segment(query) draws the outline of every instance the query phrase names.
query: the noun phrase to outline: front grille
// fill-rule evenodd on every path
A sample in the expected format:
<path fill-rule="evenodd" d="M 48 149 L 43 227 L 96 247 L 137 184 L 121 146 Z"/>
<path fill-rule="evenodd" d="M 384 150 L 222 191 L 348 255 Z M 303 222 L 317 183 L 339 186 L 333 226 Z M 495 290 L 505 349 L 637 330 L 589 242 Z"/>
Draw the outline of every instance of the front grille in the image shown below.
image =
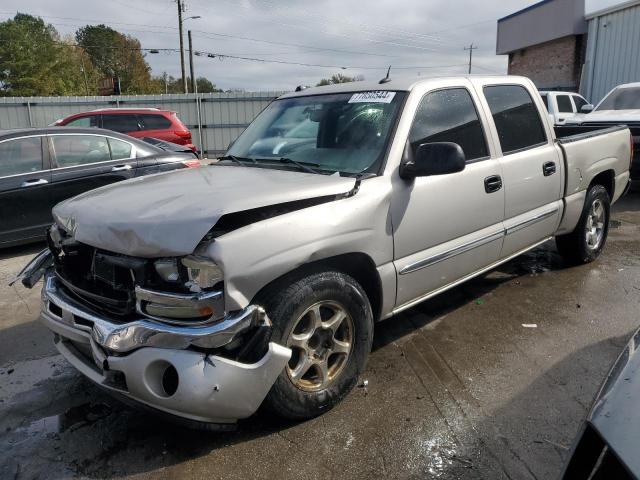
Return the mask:
<path fill-rule="evenodd" d="M 144 278 L 148 261 L 140 259 L 108 253 L 87 245 L 76 243 L 70 243 L 59 247 L 51 246 L 55 256 L 55 273 L 66 293 L 95 311 L 124 321 L 132 319 L 135 315 L 135 306 L 134 287 L 137 278 Z"/>

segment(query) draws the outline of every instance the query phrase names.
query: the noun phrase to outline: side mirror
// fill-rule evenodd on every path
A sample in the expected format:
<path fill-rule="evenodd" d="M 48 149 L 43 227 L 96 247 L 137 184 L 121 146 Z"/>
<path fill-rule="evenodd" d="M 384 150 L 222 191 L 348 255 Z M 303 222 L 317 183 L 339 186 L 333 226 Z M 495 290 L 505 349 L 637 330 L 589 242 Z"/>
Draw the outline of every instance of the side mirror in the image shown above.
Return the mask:
<path fill-rule="evenodd" d="M 592 104 L 585 104 L 580 108 L 581 113 L 589 113 L 593 111 L 594 109 L 594 105 Z"/>
<path fill-rule="evenodd" d="M 422 143 L 417 149 L 412 160 L 401 164 L 400 173 L 401 178 L 408 180 L 418 177 L 455 173 L 464 170 L 465 166 L 465 155 L 459 144 L 449 142 Z"/>

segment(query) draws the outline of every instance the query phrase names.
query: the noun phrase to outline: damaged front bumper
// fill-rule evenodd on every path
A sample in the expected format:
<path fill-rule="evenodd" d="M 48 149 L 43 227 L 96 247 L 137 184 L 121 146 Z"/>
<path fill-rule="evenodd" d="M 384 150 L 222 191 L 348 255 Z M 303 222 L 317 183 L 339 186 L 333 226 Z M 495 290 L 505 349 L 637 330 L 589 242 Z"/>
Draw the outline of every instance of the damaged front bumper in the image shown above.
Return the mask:
<path fill-rule="evenodd" d="M 227 345 L 250 328 L 264 324 L 266 317 L 261 307 L 251 306 L 212 325 L 190 327 L 169 325 L 144 319 L 122 324 L 115 323 L 89 311 L 66 293 L 53 272 L 47 272 L 43 286 L 41 320 L 55 335 L 55 344 L 62 355 L 78 370 L 97 384 L 147 406 L 181 418 L 199 422 L 228 424 L 252 415 L 258 408 L 290 357 L 291 350 L 272 342 L 268 346 L 266 354 L 255 363 L 247 364 L 201 351 Z"/>

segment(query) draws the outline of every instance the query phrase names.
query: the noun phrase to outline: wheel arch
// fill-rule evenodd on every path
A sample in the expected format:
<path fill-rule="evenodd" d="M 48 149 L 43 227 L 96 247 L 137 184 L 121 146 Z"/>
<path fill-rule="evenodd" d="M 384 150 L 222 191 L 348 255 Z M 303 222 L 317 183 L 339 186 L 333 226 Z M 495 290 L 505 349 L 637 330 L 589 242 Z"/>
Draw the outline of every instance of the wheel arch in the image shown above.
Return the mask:
<path fill-rule="evenodd" d="M 367 254 L 360 252 L 351 252 L 317 260 L 303 264 L 273 280 L 258 291 L 251 302 L 262 303 L 263 299 L 270 297 L 273 291 L 284 287 L 284 284 L 292 283 L 311 274 L 323 271 L 336 271 L 351 276 L 363 289 L 371 305 L 374 321 L 380 319 L 383 299 L 382 282 L 373 259 Z"/>
<path fill-rule="evenodd" d="M 587 191 L 595 185 L 602 185 L 606 189 L 610 199 L 612 200 L 615 192 L 615 173 L 613 169 L 608 169 L 597 174 L 591 181 L 588 187 L 587 186 Z"/>

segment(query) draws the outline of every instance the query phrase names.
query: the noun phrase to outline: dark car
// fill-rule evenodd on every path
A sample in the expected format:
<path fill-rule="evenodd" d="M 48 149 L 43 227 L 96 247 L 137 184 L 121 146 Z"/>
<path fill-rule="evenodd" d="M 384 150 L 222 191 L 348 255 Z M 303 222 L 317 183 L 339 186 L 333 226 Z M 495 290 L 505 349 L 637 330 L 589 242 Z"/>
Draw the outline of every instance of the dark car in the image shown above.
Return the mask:
<path fill-rule="evenodd" d="M 562 480 L 597 480 L 614 479 L 618 480 L 635 479 L 640 478 L 640 457 L 638 450 L 640 443 L 640 415 L 637 408 L 640 403 L 640 329 L 631 339 L 614 364 L 603 384 L 589 413 L 581 429 L 569 460 L 562 475 Z"/>
<path fill-rule="evenodd" d="M 49 128 L 10 130 L 0 131 L 0 247 L 4 247 L 43 239 L 46 227 L 52 223 L 51 208 L 61 201 L 97 187 L 138 176 L 169 170 L 199 166 L 199 162 L 190 154 L 167 151 L 133 138 L 103 129 L 87 128 L 47 127 Z"/>
<path fill-rule="evenodd" d="M 55 122 L 55 126 L 82 127 L 95 127 L 108 129 L 137 138 L 150 137 L 185 146 L 195 152 L 197 147 L 192 143 L 192 135 L 190 131 L 177 116 L 176 112 L 154 108 L 105 108 L 71 115 Z"/>

